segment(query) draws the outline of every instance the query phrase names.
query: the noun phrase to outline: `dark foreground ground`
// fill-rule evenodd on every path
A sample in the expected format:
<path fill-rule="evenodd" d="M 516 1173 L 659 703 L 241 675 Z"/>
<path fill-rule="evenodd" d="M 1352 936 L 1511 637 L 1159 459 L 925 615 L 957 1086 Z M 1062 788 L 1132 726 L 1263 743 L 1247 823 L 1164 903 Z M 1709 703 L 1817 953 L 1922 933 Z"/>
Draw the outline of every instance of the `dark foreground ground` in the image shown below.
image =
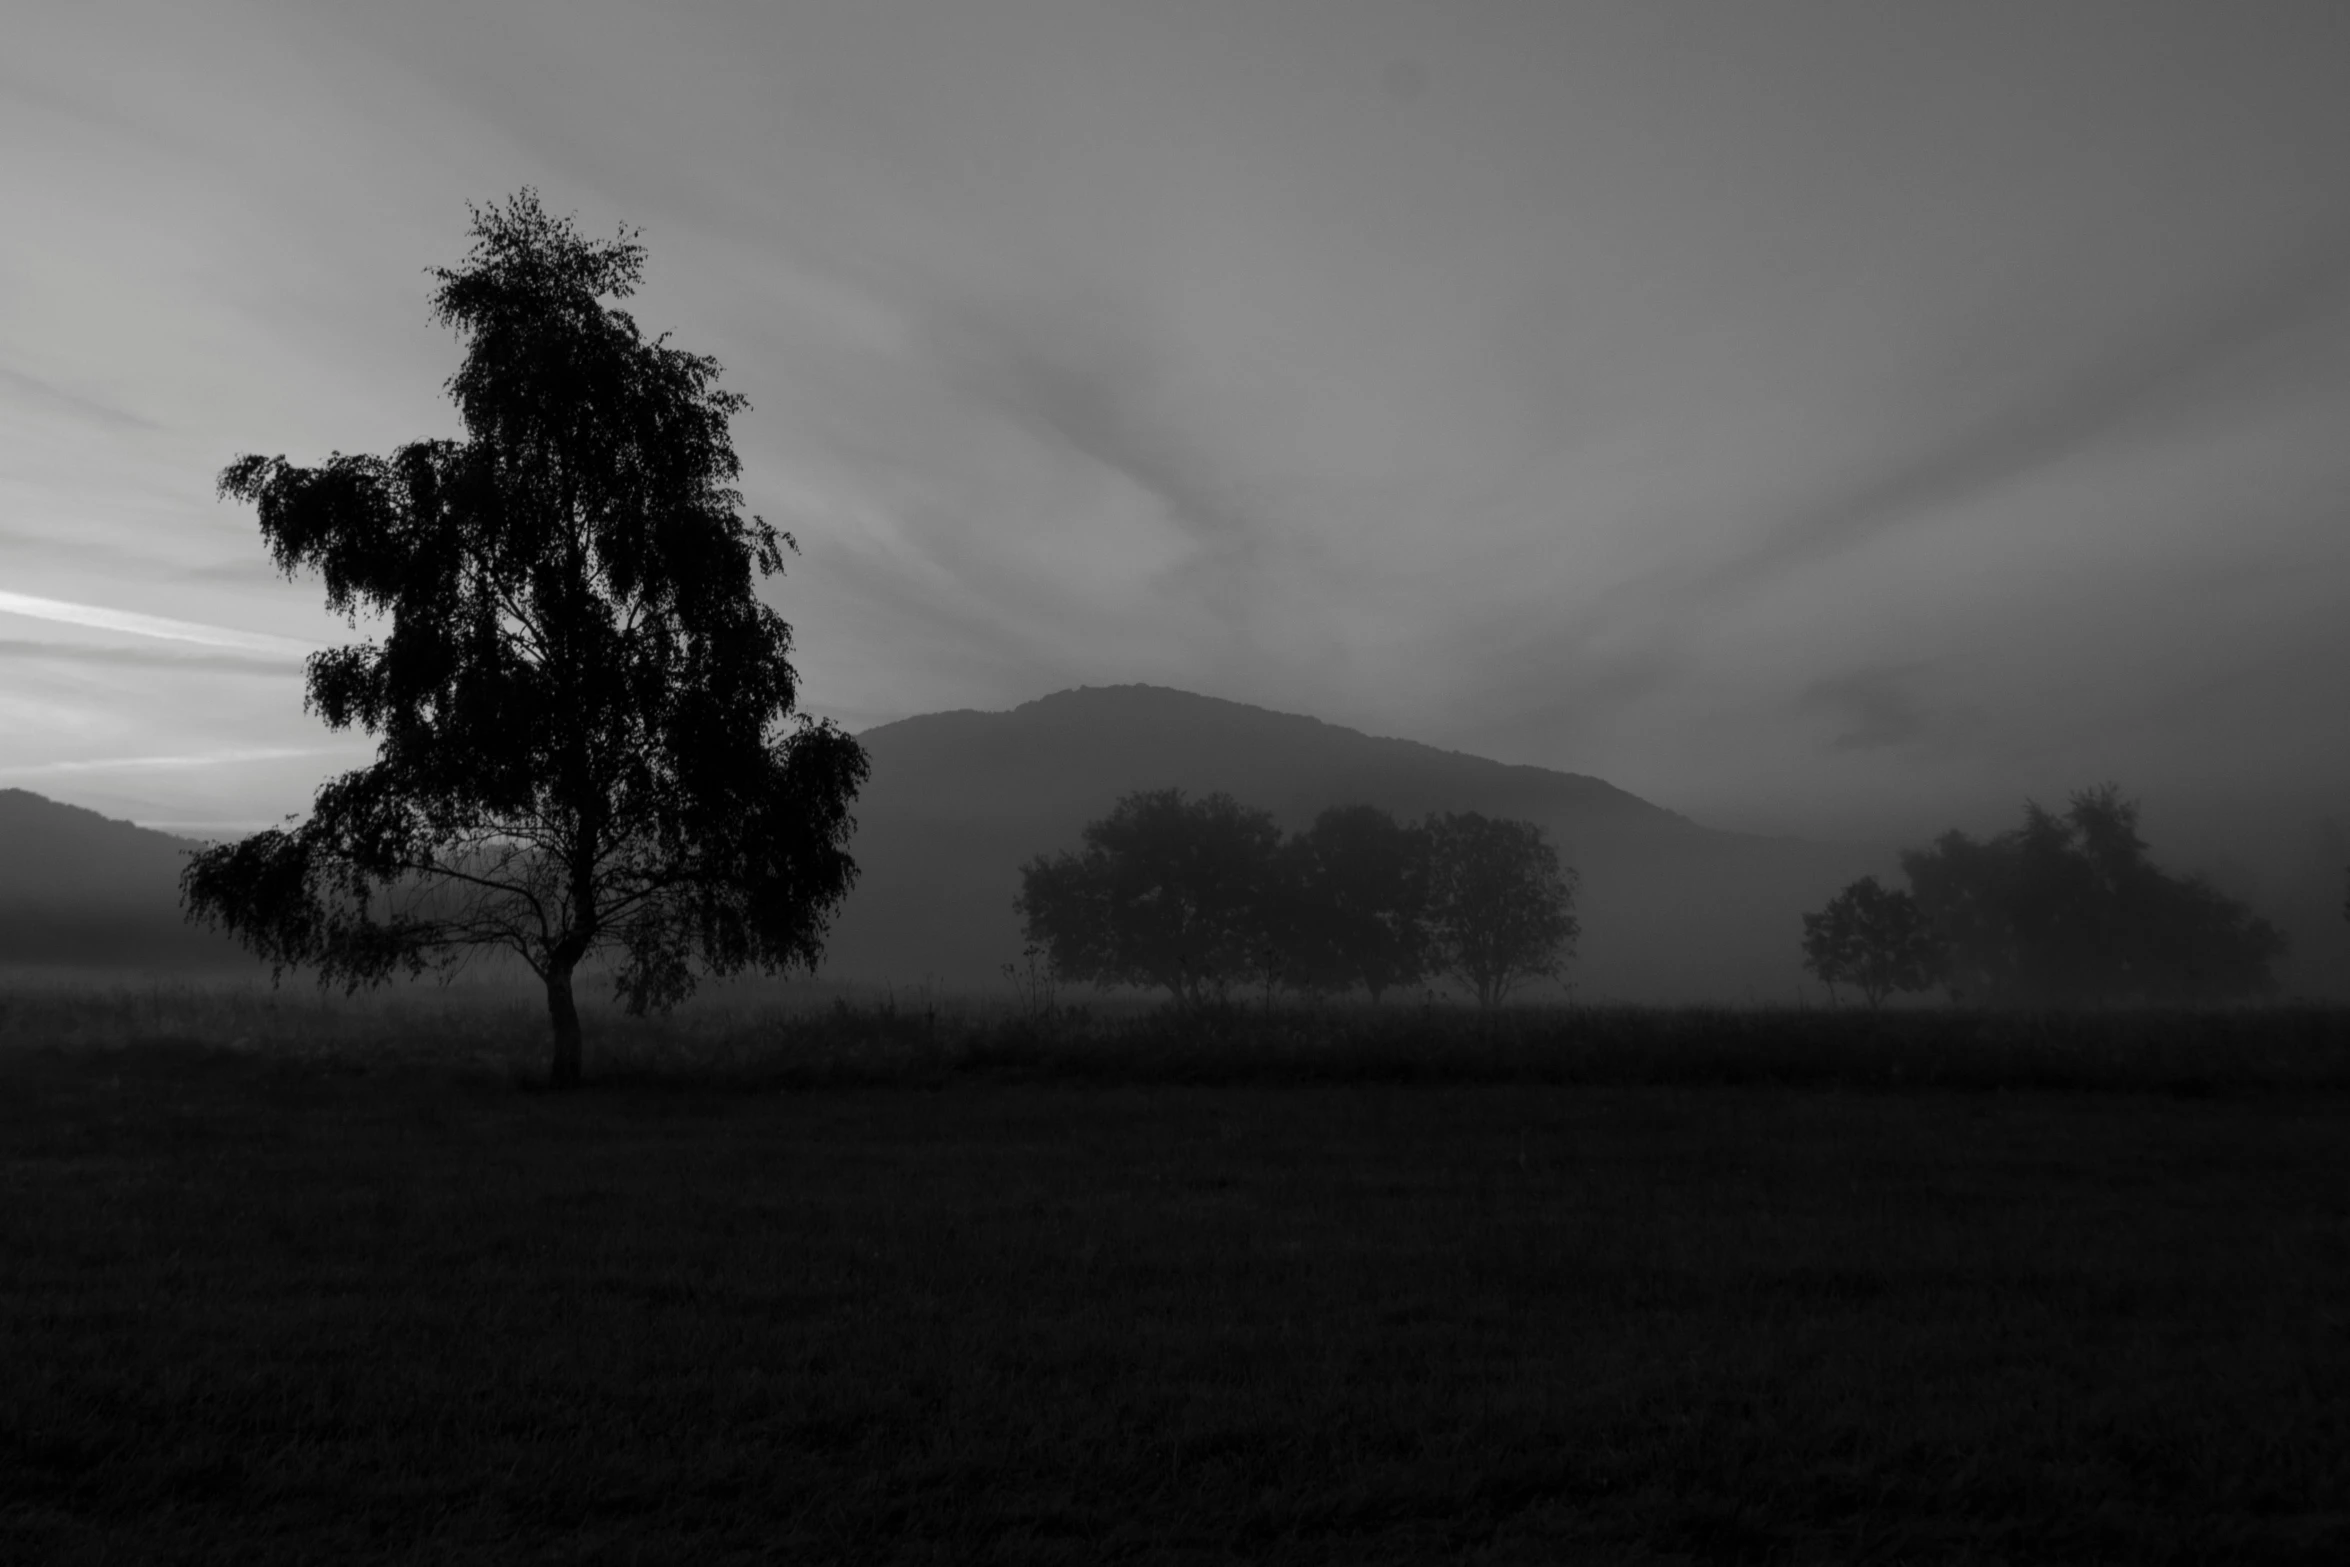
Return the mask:
<path fill-rule="evenodd" d="M 0 1051 L 0 1561 L 1118 1562 L 2338 1562 L 2350 1559 L 2350 1097 L 2336 1087 L 2055 1089 L 1739 1084 L 1015 1081 L 953 1072 L 884 1086 L 614 1085 L 555 1097 L 498 1074 L 225 1053 L 191 1044 L 42 1045 L 18 1036 Z"/>

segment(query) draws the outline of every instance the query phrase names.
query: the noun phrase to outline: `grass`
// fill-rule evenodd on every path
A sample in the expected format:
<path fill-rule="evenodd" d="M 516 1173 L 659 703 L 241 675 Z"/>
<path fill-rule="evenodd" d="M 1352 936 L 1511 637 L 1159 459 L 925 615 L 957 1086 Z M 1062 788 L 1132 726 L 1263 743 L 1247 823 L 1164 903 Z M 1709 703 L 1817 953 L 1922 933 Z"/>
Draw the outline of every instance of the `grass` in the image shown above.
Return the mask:
<path fill-rule="evenodd" d="M 724 1086 L 738 1089 L 929 1085 L 966 1080 L 1251 1086 L 1311 1083 L 1742 1086 L 1890 1089 L 2153 1091 L 2180 1094 L 2350 1092 L 2350 1011 L 2314 1005 L 2028 1014 L 1915 1008 L 1509 1007 L 1490 1017 L 1448 1004 L 1229 1005 L 1186 1018 L 1128 996 L 1037 1008 L 932 990 L 753 984 L 723 988 L 668 1017 L 630 1018 L 583 986 L 587 1074 L 609 1086 Z M 295 984 L 197 983 L 98 986 L 71 972 L 22 977 L 0 972 L 0 1052 L 20 1043 L 114 1049 L 147 1044 L 198 1046 L 348 1067 L 395 1064 L 487 1071 L 517 1081 L 545 1075 L 548 1044 L 543 998 L 519 986 L 419 984 L 350 998 Z"/>
<path fill-rule="evenodd" d="M 300 997 L 14 989 L 0 1021 L 0 1561 L 1711 1562 L 2335 1562 L 2350 1554 L 2350 1119 L 2339 1019 L 2312 1012 L 2061 1021 L 1749 1014 L 1528 1014 L 1489 1030 L 1443 1013 L 1234 1015 L 1183 1030 L 1145 1013 L 1045 1019 L 932 1003 L 713 1012 L 591 1036 L 591 1088 L 562 1097 L 520 1083 L 543 1048 L 528 1010 L 426 995 L 345 1008 Z"/>

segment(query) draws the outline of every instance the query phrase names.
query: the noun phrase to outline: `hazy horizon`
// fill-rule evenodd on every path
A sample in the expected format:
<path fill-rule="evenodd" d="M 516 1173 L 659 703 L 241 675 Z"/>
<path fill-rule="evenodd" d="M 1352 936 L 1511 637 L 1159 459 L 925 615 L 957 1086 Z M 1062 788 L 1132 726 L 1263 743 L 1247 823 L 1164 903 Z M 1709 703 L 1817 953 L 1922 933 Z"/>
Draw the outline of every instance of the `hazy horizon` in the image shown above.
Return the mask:
<path fill-rule="evenodd" d="M 650 263 L 636 318 L 719 360 L 755 406 L 735 424 L 749 503 L 805 546 L 771 599 L 796 628 L 808 706 L 858 729 L 944 708 L 1005 709 L 1075 685 L 1160 684 L 1506 761 L 1593 775 L 1710 826 L 1883 843 L 2010 825 L 2021 802 L 2117 779 L 2188 861 L 2317 859 L 2350 807 L 2350 439 L 2350 12 L 2331 4 L 1548 4 L 1435 0 L 832 0 L 783 6 L 71 6 L 35 0 L 0 71 L 0 187 L 15 217 L 0 247 L 0 784 L 190 833 L 273 822 L 370 749 L 302 713 L 299 656 L 344 635 L 314 583 L 274 577 L 250 512 L 212 499 L 214 476 L 239 452 L 377 451 L 456 428 L 441 387 L 460 351 L 426 316 L 427 269 L 464 254 L 467 208 L 533 185 L 592 234 L 641 225 Z"/>

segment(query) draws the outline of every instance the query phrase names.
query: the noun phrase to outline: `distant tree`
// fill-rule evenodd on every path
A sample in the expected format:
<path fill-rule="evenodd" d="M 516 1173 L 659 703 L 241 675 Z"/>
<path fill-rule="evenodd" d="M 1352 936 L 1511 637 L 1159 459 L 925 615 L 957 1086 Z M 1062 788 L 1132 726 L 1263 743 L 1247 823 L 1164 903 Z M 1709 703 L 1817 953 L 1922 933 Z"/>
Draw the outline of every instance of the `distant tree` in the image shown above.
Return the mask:
<path fill-rule="evenodd" d="M 1376 1003 L 1389 988 L 1417 984 L 1424 975 L 1430 953 L 1426 921 L 1429 890 L 1428 838 L 1423 828 L 1398 823 L 1389 813 L 1366 804 L 1323 810 L 1309 829 L 1284 844 L 1279 921 L 1291 979 L 1307 988 L 1341 991 L 1361 986 Z"/>
<path fill-rule="evenodd" d="M 618 307 L 641 280 L 644 252 L 631 233 L 592 243 L 527 192 L 474 214 L 472 253 L 461 267 L 438 270 L 432 311 L 466 346 L 449 386 L 466 438 L 419 441 L 384 457 L 335 455 L 317 469 L 249 455 L 223 471 L 221 493 L 254 504 L 274 562 L 287 576 L 317 570 L 333 611 L 389 617 L 388 635 L 313 656 L 305 704 L 335 730 L 358 727 L 379 740 L 376 762 L 323 785 L 308 820 L 195 855 L 181 882 L 189 915 L 228 929 L 269 960 L 357 988 L 496 948 L 516 954 L 544 983 L 553 1035 L 552 1081 L 577 1084 L 582 1050 L 573 974 L 597 952 L 617 951 L 616 992 L 634 1012 L 674 1004 L 708 973 L 816 964 L 831 911 L 854 881 L 848 808 L 868 766 L 852 737 L 795 713 L 790 629 L 755 593 L 759 578 L 780 573 L 790 537 L 740 510 L 729 422 L 746 401 L 717 387 L 718 363 L 645 338 Z"/>
<path fill-rule="evenodd" d="M 2139 807 L 2111 784 L 2074 794 L 2063 817 L 2028 802 L 2022 826 L 1985 842 L 1946 832 L 1930 849 L 1903 854 L 1902 863 L 1920 907 L 1946 943 L 1946 979 L 1955 997 L 2000 1005 L 2071 1006 L 2127 1000 L 2210 1002 L 2254 996 L 2274 987 L 2271 966 L 2287 947 L 2275 927 L 2199 879 L 2174 877 L 2153 865 L 2137 829 Z"/>
<path fill-rule="evenodd" d="M 1560 976 L 1581 929 L 1571 909 L 1578 877 L 1572 867 L 1563 870 L 1541 827 L 1531 822 L 1490 818 L 1471 812 L 1433 816 L 1427 820 L 1429 968 L 1458 978 L 1475 996 L 1481 1008 L 1490 1009 L 1526 980 Z"/>
<path fill-rule="evenodd" d="M 2272 965 L 2290 949 L 2283 933 L 2199 876 L 2163 877 L 2144 890 L 2147 915 L 2133 939 L 2139 945 L 2129 966 L 2135 992 L 2155 1001 L 2190 1003 L 2239 999 L 2266 994 L 2277 987 Z"/>
<path fill-rule="evenodd" d="M 1131 793 L 1083 831 L 1083 849 L 1031 860 L 1022 870 L 1022 887 L 1015 901 L 1028 940 L 1044 947 L 1059 977 L 1105 986 L 1124 984 L 1166 988 L 1178 1007 L 1193 1008 L 1257 973 L 1270 939 L 1266 911 L 1281 835 L 1270 814 L 1241 806 L 1225 793 L 1190 800 L 1178 789 Z"/>
<path fill-rule="evenodd" d="M 1841 983 L 1856 987 L 1873 1010 L 1891 993 L 1926 990 L 1938 981 L 1943 955 L 1942 941 L 1910 892 L 1885 889 L 1872 875 L 1849 884 L 1819 912 L 1803 915 L 1805 966 L 1833 990 Z"/>

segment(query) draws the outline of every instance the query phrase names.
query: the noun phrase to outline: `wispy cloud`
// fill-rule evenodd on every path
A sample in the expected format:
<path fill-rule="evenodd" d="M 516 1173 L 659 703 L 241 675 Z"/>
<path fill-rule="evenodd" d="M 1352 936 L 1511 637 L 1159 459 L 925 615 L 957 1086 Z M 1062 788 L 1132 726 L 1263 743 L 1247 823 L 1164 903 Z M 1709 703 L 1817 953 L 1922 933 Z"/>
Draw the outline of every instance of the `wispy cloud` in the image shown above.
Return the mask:
<path fill-rule="evenodd" d="M 15 778 L 129 771 L 168 771 L 342 754 L 348 747 L 260 747 L 227 749 L 201 753 L 64 760 L 16 766 L 0 766 L 0 776 Z"/>
<path fill-rule="evenodd" d="M 943 356 L 948 372 L 980 400 L 1013 416 L 1039 437 L 1119 475 L 1166 503 L 1170 521 L 1210 546 L 1244 547 L 1262 532 L 1240 504 L 1230 476 L 1220 471 L 1214 457 L 1185 435 L 1174 367 L 1129 323 L 1114 325 L 1066 310 L 1061 317 L 1024 318 L 1002 311 L 993 318 L 958 323 Z"/>
<path fill-rule="evenodd" d="M 130 668 L 194 670 L 279 675 L 300 672 L 300 662 L 291 655 L 248 654 L 239 652 L 171 651 L 141 647 L 78 644 L 30 639 L 0 638 L 0 660 L 15 659 L 53 661 Z"/>
<path fill-rule="evenodd" d="M 1690 598 L 1703 599 L 1744 589 L 1851 549 L 1941 508 L 1956 507 L 2045 465 L 2069 458 L 2173 397 L 2190 395 L 2200 381 L 2226 370 L 2240 355 L 2350 306 L 2350 230 L 2339 230 L 2294 252 L 2267 275 L 2157 321 L 2132 339 L 2109 345 L 2024 398 L 2005 405 L 1912 458 L 1820 496 L 1815 503 L 1783 519 L 1729 558 L 1684 574 Z"/>
<path fill-rule="evenodd" d="M 260 633 L 39 596 L 0 590 L 0 612 L 66 624 L 229 650 L 283 657 L 303 657 L 316 649 L 316 644 L 268 633 Z"/>
<path fill-rule="evenodd" d="M 1836 753 L 1908 748 L 1951 749 L 1963 735 L 1983 728 L 1984 714 L 1972 708 L 1937 706 L 1919 689 L 1930 672 L 1924 663 L 1908 662 L 1867 668 L 1815 682 L 1797 702 L 1798 713 L 1827 717 L 1836 731 L 1827 746 Z"/>
<path fill-rule="evenodd" d="M 154 431 L 160 428 L 154 422 L 123 408 L 73 391 L 6 365 L 0 365 L 0 390 L 20 400 L 31 401 L 82 420 L 116 430 Z"/>

